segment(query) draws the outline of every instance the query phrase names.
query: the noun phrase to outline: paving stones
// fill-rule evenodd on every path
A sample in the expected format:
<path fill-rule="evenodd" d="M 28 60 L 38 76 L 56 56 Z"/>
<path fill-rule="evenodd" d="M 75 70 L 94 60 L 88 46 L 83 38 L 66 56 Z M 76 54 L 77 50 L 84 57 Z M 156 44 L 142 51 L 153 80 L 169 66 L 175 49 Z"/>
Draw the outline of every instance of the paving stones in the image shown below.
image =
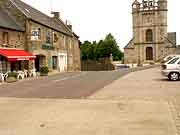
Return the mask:
<path fill-rule="evenodd" d="M 0 113 L 0 123 L 1 127 L 0 134 L 7 135 L 30 135 L 34 134 L 43 135 L 58 135 L 62 133 L 65 135 L 131 135 L 176 135 L 176 130 L 174 129 L 173 122 L 169 108 L 169 104 L 166 102 L 158 102 L 138 100 L 122 100 L 117 101 L 113 100 L 70 100 L 48 99 L 20 99 L 4 98 L 0 98 L 0 106 L 1 104 Z"/>

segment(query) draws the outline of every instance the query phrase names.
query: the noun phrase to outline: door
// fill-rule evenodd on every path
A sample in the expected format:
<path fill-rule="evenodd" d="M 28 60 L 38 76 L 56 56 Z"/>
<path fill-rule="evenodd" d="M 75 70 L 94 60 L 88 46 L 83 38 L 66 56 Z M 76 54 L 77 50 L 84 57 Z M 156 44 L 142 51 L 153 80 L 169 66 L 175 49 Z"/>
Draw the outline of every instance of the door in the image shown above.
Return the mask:
<path fill-rule="evenodd" d="M 66 55 L 59 55 L 59 62 L 60 72 L 64 72 L 65 71 L 67 66 L 67 61 L 66 63 L 67 59 L 66 61 Z"/>
<path fill-rule="evenodd" d="M 39 72 L 40 66 L 40 56 L 38 55 L 36 55 L 35 64 L 36 71 Z"/>
<path fill-rule="evenodd" d="M 53 70 L 56 70 L 57 68 L 57 59 L 58 61 L 57 56 L 53 56 L 52 58 L 53 62 Z"/>
<path fill-rule="evenodd" d="M 151 47 L 147 47 L 146 50 L 146 60 L 153 60 L 153 48 Z"/>

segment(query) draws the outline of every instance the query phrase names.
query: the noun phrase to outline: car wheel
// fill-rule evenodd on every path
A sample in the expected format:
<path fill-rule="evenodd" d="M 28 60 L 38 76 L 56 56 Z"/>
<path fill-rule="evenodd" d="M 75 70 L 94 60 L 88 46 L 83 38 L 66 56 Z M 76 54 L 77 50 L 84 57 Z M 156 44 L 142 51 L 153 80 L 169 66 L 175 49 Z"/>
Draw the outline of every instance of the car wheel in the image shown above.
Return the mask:
<path fill-rule="evenodd" d="M 169 74 L 169 79 L 173 81 L 175 81 L 179 80 L 180 76 L 178 73 L 174 72 Z"/>

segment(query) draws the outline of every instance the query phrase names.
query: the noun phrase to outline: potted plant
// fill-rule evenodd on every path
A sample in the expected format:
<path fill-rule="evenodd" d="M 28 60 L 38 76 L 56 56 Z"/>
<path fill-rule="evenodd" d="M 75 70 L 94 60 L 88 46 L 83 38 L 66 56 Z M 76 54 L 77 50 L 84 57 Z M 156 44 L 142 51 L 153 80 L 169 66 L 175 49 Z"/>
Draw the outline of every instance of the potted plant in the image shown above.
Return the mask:
<path fill-rule="evenodd" d="M 49 70 L 47 66 L 44 66 L 40 68 L 40 76 L 48 76 L 48 74 Z"/>
<path fill-rule="evenodd" d="M 9 71 L 8 76 L 6 81 L 9 83 L 12 83 L 17 81 L 17 73 L 15 72 L 10 72 Z"/>

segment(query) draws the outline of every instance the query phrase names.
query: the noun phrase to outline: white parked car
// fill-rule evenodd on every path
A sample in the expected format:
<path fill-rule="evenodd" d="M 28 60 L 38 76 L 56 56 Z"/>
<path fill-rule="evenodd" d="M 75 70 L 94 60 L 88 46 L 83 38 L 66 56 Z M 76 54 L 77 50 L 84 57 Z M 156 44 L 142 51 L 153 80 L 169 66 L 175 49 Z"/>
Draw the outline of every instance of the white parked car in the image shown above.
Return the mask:
<path fill-rule="evenodd" d="M 165 63 L 169 61 L 171 59 L 177 56 L 177 57 L 180 56 L 180 55 L 172 54 L 167 56 L 166 56 L 161 63 Z"/>
<path fill-rule="evenodd" d="M 162 65 L 162 74 L 167 77 L 171 80 L 176 81 L 180 79 L 180 56 L 177 56 L 171 59 L 167 62 L 163 64 Z"/>

